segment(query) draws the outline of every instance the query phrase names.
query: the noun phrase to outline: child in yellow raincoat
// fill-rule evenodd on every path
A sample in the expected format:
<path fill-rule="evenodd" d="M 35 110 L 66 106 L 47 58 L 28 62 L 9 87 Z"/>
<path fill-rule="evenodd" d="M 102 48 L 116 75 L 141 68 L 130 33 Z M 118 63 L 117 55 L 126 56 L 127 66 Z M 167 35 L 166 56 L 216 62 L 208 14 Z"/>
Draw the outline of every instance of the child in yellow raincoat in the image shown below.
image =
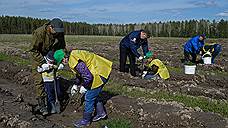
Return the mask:
<path fill-rule="evenodd" d="M 143 79 L 152 79 L 156 77 L 158 74 L 162 79 L 166 79 L 170 78 L 169 72 L 165 65 L 158 59 L 154 59 L 154 57 L 152 57 L 153 53 L 152 55 L 150 50 L 146 55 L 146 59 L 145 66 L 142 76 Z"/>
<path fill-rule="evenodd" d="M 74 122 L 74 126 L 77 127 L 82 127 L 90 125 L 91 121 L 98 121 L 107 117 L 104 106 L 102 100 L 102 99 L 99 95 L 102 91 L 103 86 L 107 83 L 112 69 L 112 62 L 100 56 L 85 50 L 72 50 L 69 57 L 68 55 L 68 58 L 63 50 L 57 50 L 54 54 L 55 61 L 59 64 L 62 63 L 66 65 L 67 64 L 68 64 L 70 68 L 75 74 L 78 79 L 78 81 L 77 85 L 80 85 L 80 93 L 85 95 L 85 105 L 82 119 Z M 94 107 L 96 111 L 96 112 L 94 116 L 93 117 Z"/>

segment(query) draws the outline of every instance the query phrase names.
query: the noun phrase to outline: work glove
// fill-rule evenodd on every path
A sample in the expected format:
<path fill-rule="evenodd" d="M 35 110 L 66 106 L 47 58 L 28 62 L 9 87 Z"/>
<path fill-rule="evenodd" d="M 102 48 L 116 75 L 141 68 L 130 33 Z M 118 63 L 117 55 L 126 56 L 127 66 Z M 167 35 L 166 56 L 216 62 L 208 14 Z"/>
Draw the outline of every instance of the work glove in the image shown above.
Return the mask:
<path fill-rule="evenodd" d="M 71 96 L 72 96 L 76 94 L 78 90 L 78 86 L 74 84 L 71 89 Z"/>
<path fill-rule="evenodd" d="M 61 63 L 58 67 L 58 71 L 59 70 L 64 68 L 64 65 Z"/>
<path fill-rule="evenodd" d="M 49 69 L 53 68 L 53 64 L 42 64 L 41 66 L 44 71 L 51 70 Z"/>
<path fill-rule="evenodd" d="M 142 59 L 145 57 L 141 56 L 138 58 L 138 61 L 144 60 Z"/>
<path fill-rule="evenodd" d="M 39 66 L 38 65 L 37 70 L 40 74 L 41 71 L 42 73 L 43 71 L 42 67 Z"/>
<path fill-rule="evenodd" d="M 37 67 L 37 71 L 40 72 L 42 72 L 47 71 L 53 68 L 53 64 L 42 64 L 42 65 Z"/>
<path fill-rule="evenodd" d="M 83 94 L 86 93 L 87 89 L 85 88 L 83 87 L 85 86 L 81 86 L 79 92 L 79 93 Z"/>
<path fill-rule="evenodd" d="M 142 78 L 144 78 L 146 76 L 147 72 L 148 71 L 143 71 Z"/>

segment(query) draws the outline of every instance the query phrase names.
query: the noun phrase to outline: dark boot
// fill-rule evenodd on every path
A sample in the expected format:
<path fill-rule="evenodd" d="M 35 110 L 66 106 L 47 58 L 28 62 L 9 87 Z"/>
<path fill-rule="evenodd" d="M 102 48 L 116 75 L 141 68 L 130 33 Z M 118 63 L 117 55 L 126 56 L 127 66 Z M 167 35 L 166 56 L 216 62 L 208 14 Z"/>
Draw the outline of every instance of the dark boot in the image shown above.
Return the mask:
<path fill-rule="evenodd" d="M 40 112 L 43 116 L 48 115 L 48 111 L 46 103 L 46 98 L 44 97 L 39 97 L 38 99 L 37 97 L 38 103 L 38 108 Z"/>
<path fill-rule="evenodd" d="M 75 122 L 74 125 L 74 126 L 78 128 L 86 126 L 89 126 L 91 122 L 92 114 L 93 113 L 88 113 L 84 112 L 83 115 L 83 119 L 80 120 Z"/>
<path fill-rule="evenodd" d="M 96 116 L 94 117 L 92 121 L 95 121 L 93 122 L 98 121 L 101 119 L 104 119 L 107 115 L 104 109 L 103 103 L 102 102 L 98 102 L 96 106 Z"/>

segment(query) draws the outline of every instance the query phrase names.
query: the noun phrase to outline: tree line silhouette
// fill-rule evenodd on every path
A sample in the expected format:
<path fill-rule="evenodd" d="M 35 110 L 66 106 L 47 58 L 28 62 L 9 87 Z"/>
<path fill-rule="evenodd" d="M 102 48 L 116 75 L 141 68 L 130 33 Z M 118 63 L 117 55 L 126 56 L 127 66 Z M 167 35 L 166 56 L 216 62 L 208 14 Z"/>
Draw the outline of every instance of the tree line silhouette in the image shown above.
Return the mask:
<path fill-rule="evenodd" d="M 222 19 L 219 21 L 213 20 L 213 21 L 201 19 L 202 20 L 192 20 L 178 21 L 156 22 L 151 23 L 131 24 L 89 24 L 85 22 L 68 22 L 64 21 L 65 34 L 70 35 L 94 35 L 117 36 L 123 36 L 134 30 L 143 29 L 147 31 L 151 36 L 158 37 L 191 37 L 195 35 L 204 33 L 211 38 L 228 38 L 228 21 Z M 0 34 L 31 34 L 34 30 L 50 20 L 48 19 L 43 19 L 27 17 L 15 16 L 0 16 Z"/>

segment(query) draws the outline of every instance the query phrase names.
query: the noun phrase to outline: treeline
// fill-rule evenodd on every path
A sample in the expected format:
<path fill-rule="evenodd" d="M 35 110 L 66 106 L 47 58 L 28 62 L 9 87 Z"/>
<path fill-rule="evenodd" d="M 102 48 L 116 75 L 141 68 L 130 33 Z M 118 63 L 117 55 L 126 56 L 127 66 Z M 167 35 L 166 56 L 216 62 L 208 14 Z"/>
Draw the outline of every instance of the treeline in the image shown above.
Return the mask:
<path fill-rule="evenodd" d="M 132 24 L 89 24 L 85 22 L 64 22 L 65 32 L 68 35 L 96 35 L 119 36 L 123 36 L 131 31 L 141 29 L 148 31 L 151 36 L 160 37 L 190 37 L 199 34 L 205 33 L 208 37 L 213 38 L 228 38 L 228 21 L 226 20 L 215 21 L 215 20 L 211 21 L 202 19 L 203 20 L 191 20 L 179 21 L 157 22 L 152 23 Z M 34 30 L 45 23 L 50 20 L 45 19 L 41 19 L 28 17 L 4 16 L 0 16 L 0 34 L 31 34 L 33 30 Z"/>

